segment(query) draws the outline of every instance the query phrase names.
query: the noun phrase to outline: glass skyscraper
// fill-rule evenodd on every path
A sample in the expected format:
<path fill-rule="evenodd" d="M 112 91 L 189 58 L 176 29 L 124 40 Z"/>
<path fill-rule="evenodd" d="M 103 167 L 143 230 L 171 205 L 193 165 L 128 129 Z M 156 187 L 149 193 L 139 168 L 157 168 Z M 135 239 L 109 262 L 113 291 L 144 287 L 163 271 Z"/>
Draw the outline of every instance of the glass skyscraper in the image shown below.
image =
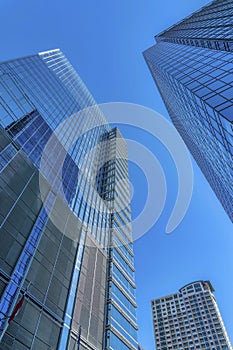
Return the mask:
<path fill-rule="evenodd" d="M 151 301 L 152 312 L 156 350 L 195 350 L 199 349 L 218 350 L 231 350 L 232 347 L 223 322 L 214 294 L 214 289 L 212 285 L 209 281 L 198 281 L 189 284 L 181 288 L 178 293 L 171 294 Z"/>
<path fill-rule="evenodd" d="M 233 222 L 233 7 L 232 0 L 215 0 L 198 11 L 156 36 L 156 44 L 147 50 L 143 54 L 155 82 L 162 97 L 173 123 L 183 139 L 230 218 Z"/>
<path fill-rule="evenodd" d="M 110 126 L 76 72 L 60 50 L 56 49 L 0 64 L 0 180 L 1 184 L 0 204 L 0 349 L 26 350 L 69 349 L 115 349 L 138 349 L 134 272 L 134 256 L 133 252 L 127 154 L 127 146 L 118 129 Z M 17 307 L 19 312 L 12 317 Z M 18 306 L 24 295 L 23 304 Z"/>

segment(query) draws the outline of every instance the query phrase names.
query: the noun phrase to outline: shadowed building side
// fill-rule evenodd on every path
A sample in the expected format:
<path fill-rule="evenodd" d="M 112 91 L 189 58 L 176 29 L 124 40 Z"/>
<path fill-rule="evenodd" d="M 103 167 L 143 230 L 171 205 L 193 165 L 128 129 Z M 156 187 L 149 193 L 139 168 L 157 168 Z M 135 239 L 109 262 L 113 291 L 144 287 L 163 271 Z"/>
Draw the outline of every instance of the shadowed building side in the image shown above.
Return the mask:
<path fill-rule="evenodd" d="M 0 350 L 53 349 L 88 349 L 95 350 L 116 348 L 137 350 L 137 329 L 135 313 L 136 308 L 132 244 L 132 231 L 127 231 L 125 238 L 121 230 L 122 222 L 118 223 L 119 233 L 113 234 L 117 243 L 114 259 L 112 246 L 114 218 L 116 208 L 110 204 L 109 199 L 118 177 L 116 167 L 116 156 L 122 149 L 115 141 L 119 132 L 111 128 L 89 92 L 61 50 L 57 49 L 6 62 L 0 64 L 0 87 L 1 91 L 0 110 L 0 203 L 0 341 Z M 118 168 L 128 182 L 127 158 Z M 125 283 L 129 283 L 132 296 L 128 295 Z M 110 286 L 116 278 L 116 286 L 110 290 Z M 107 159 L 107 153 L 113 152 L 111 160 Z M 102 141 L 106 138 L 111 140 L 108 145 Z M 115 278 L 110 270 L 110 266 L 114 269 Z"/>

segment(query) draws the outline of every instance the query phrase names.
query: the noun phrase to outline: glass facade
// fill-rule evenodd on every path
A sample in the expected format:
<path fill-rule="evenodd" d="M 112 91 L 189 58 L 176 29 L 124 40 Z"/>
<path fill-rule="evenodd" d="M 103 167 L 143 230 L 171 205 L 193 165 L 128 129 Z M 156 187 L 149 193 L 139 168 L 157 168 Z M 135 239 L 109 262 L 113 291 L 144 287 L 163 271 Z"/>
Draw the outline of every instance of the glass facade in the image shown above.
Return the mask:
<path fill-rule="evenodd" d="M 230 218 L 233 222 L 233 93 L 233 32 L 232 1 L 226 0 L 218 0 L 212 2 L 182 21 L 156 36 L 156 44 L 144 52 L 144 56 L 154 80 L 162 97 L 172 121 L 188 147 L 192 154 Z"/>
<path fill-rule="evenodd" d="M 117 128 L 111 129 L 91 95 L 69 62 L 60 50 L 56 49 L 0 64 L 0 181 L 1 185 L 0 200 L 1 204 L 0 215 L 0 349 L 75 349 L 80 339 L 80 349 L 137 349 L 137 329 L 132 236 L 127 155 L 127 147 Z M 29 284 L 24 303 L 14 320 L 8 326 L 8 319 Z M 44 156 L 45 150 L 50 141 L 49 155 Z M 60 134 L 56 131 L 63 122 Z M 75 125 L 71 117 L 75 115 Z M 40 191 L 43 186 L 43 197 Z"/>
<path fill-rule="evenodd" d="M 133 259 L 132 240 L 131 213 L 129 205 L 130 201 L 130 190 L 128 176 L 127 146 L 118 129 L 114 128 L 103 137 L 107 140 L 107 146 L 106 150 L 111 159 L 101 168 L 99 173 L 98 188 L 102 197 L 107 201 L 111 214 L 111 225 L 110 240 L 109 257 L 107 277 L 107 297 L 106 314 L 107 334 L 105 347 L 108 349 L 137 349 L 137 323 L 135 309 L 136 305 L 135 300 L 135 291 Z M 119 341 L 124 337 L 124 345 Z"/>
<path fill-rule="evenodd" d="M 158 299 L 152 300 L 151 304 L 153 320 L 156 350 L 171 350 L 175 349 L 186 350 L 206 349 L 213 350 L 231 350 L 232 347 L 229 339 L 213 293 L 214 289 L 209 281 L 198 281 L 189 284 L 180 289 L 178 293 L 172 294 Z"/>

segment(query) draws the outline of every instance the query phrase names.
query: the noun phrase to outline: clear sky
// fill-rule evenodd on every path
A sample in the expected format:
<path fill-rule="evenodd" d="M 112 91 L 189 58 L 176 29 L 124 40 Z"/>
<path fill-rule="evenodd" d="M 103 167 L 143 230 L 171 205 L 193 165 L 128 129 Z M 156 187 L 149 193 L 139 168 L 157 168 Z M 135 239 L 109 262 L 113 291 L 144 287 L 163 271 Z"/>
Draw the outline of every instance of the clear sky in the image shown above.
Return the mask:
<path fill-rule="evenodd" d="M 138 103 L 154 109 L 168 118 L 165 108 L 150 75 L 141 53 L 154 43 L 153 36 L 207 3 L 206 0 L 121 0 L 114 1 L 104 0 L 38 0 L 0 0 L 0 7 L 1 44 L 0 61 L 18 57 L 58 47 L 65 53 L 84 81 L 98 103 L 117 101 Z M 210 279 L 216 290 L 216 297 L 231 340 L 233 341 L 233 327 L 232 323 L 233 305 L 233 256 L 232 252 L 233 242 L 232 225 L 202 174 L 194 163 L 194 190 L 190 208 L 180 226 L 170 235 L 165 235 L 165 227 L 174 203 L 177 190 L 177 175 L 173 164 L 164 147 L 158 142 L 142 132 L 135 133 L 131 128 L 123 128 L 123 135 L 137 140 L 155 153 L 164 169 L 168 185 L 168 194 L 165 209 L 159 220 L 152 229 L 135 243 L 135 255 L 139 332 L 139 342 L 148 350 L 154 349 L 154 344 L 150 304 L 150 300 L 176 291 L 185 284 L 200 279 Z M 147 189 L 145 175 L 131 163 L 130 168 L 131 179 L 134 187 L 133 208 L 133 216 L 140 212 L 145 202 Z"/>

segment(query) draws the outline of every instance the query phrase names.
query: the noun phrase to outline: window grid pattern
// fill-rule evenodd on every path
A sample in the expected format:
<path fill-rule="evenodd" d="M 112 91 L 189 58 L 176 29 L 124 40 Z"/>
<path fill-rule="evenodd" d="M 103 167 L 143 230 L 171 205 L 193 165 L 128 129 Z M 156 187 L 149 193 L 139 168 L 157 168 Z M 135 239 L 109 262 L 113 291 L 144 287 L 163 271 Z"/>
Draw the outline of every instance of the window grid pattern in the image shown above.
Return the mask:
<path fill-rule="evenodd" d="M 53 131 L 59 124 L 81 109 L 94 105 L 94 100 L 70 64 L 59 49 L 51 52 L 41 54 L 1 64 L 2 77 L 1 81 L 2 87 L 0 117 L 2 126 L 6 128 L 11 135 L 18 127 L 17 143 L 39 169 L 42 151 Z M 59 162 L 65 151 L 69 154 L 66 158 L 62 169 L 63 173 L 63 184 L 65 194 L 71 208 L 82 221 L 83 219 L 92 232 L 93 236 L 99 241 L 102 246 L 107 245 L 107 232 L 110 220 L 110 214 L 102 199 L 95 195 L 95 179 L 89 179 L 84 174 L 80 173 L 80 187 L 77 187 L 77 173 L 79 167 L 87 167 L 90 174 L 95 174 L 98 164 L 97 160 L 102 147 L 96 147 L 101 139 L 101 135 L 110 128 L 98 108 L 94 106 L 91 110 L 78 116 L 76 129 L 90 130 L 75 140 L 76 135 L 69 130 L 62 135 L 62 140 L 58 140 L 54 137 L 53 153 L 48 161 L 48 171 L 45 176 L 56 190 L 57 177 Z M 72 147 L 67 149 L 66 144 L 68 140 Z M 100 234 L 100 227 L 104 227 L 103 235 Z M 88 159 L 84 159 L 87 153 L 91 155 Z M 91 125 L 101 125 L 91 129 Z M 28 124 L 22 124 L 27 118 Z M 95 146 L 96 152 L 90 152 Z M 34 119 L 29 123 L 30 118 Z M 86 206 L 86 202 L 91 203 Z M 62 142 L 62 147 L 59 142 Z"/>
<path fill-rule="evenodd" d="M 233 56 L 231 52 L 211 50 L 203 48 L 164 42 L 160 42 L 143 53 L 146 61 L 173 122 L 204 174 L 229 216 L 233 221 L 233 192 L 232 188 L 233 180 Z"/>
<path fill-rule="evenodd" d="M 156 42 L 165 41 L 187 45 L 205 47 L 211 49 L 233 51 L 233 6 L 231 0 L 216 0 L 199 10 L 193 14 L 167 30 L 156 36 Z"/>
<path fill-rule="evenodd" d="M 24 248 L 19 258 L 7 287 L 1 297 L 0 308 L 0 337 L 5 328 L 6 329 L 8 320 L 7 316 L 10 315 L 13 310 L 15 305 L 15 301 L 18 297 L 21 289 L 25 280 L 26 275 L 30 267 L 33 258 L 40 241 L 42 234 L 50 213 L 55 200 L 55 196 L 51 191 L 47 197 L 45 202 L 41 209 L 30 235 Z"/>
<path fill-rule="evenodd" d="M 131 213 L 129 208 L 130 194 L 128 174 L 127 151 L 126 144 L 117 128 L 114 128 L 108 133 L 102 136 L 106 143 L 106 153 L 102 156 L 109 158 L 100 169 L 97 181 L 97 188 L 101 196 L 107 201 L 111 214 L 111 222 L 110 245 L 108 252 L 109 262 L 106 313 L 106 349 L 113 349 L 115 345 L 120 349 L 137 349 L 138 345 L 137 340 L 137 327 L 134 274 L 132 240 Z"/>
<path fill-rule="evenodd" d="M 156 348 L 157 350 L 168 349 L 166 350 L 180 349 L 184 350 L 197 349 L 213 349 L 217 350 L 228 349 L 232 349 L 230 342 L 213 293 L 213 289 L 211 285 L 208 281 L 197 281 L 186 286 L 180 289 L 179 292 L 162 298 L 156 299 L 151 302 Z"/>
<path fill-rule="evenodd" d="M 51 157 L 47 160 L 43 175 L 56 195 L 56 202 L 61 200 L 57 174 L 59 161 L 65 157 L 62 172 L 62 185 L 69 207 L 87 229 L 99 246 L 108 253 L 109 264 L 112 268 L 109 277 L 113 282 L 115 277 L 115 292 L 106 294 L 115 315 L 109 314 L 106 321 L 112 335 L 111 342 L 116 342 L 122 349 L 137 348 L 137 336 L 135 292 L 132 241 L 131 214 L 129 207 L 124 208 L 119 214 L 115 212 L 114 205 L 118 210 L 122 207 L 122 203 L 129 203 L 128 167 L 126 157 L 126 145 L 122 138 L 120 145 L 115 141 L 118 130 L 110 128 L 91 95 L 73 68 L 60 50 L 54 50 L 0 64 L 0 88 L 1 92 L 0 109 L 0 119 L 1 127 L 9 134 L 10 144 L 1 151 L 1 170 L 4 176 L 10 170 L 15 158 L 27 159 L 28 165 L 32 166 L 28 159 L 40 170 L 41 155 L 47 142 L 55 130 L 62 122 L 67 121 L 68 127 L 62 131 L 62 136 L 59 140 L 53 136 L 53 146 L 51 150 Z M 71 321 L 77 284 L 79 280 L 79 271 L 82 267 L 83 244 L 79 243 L 76 255 L 72 253 L 74 266 L 68 281 L 64 280 L 67 297 L 66 303 L 59 299 L 59 307 L 53 302 L 49 301 L 50 285 L 54 284 L 56 279 L 51 280 L 45 296 L 40 296 L 40 303 L 61 329 L 59 343 L 58 338 L 53 339 L 53 344 L 59 344 L 60 348 L 67 345 L 71 334 Z M 98 180 L 95 175 L 104 158 L 110 152 L 114 155 L 114 161 L 108 164 L 104 172 L 99 171 Z M 77 123 L 73 129 L 69 128 L 71 122 L 69 117 L 78 113 Z M 35 330 L 30 349 L 39 341 L 37 330 Z M 116 184 L 121 177 L 125 179 L 124 189 Z M 90 130 L 85 132 L 76 139 L 76 130 Z M 81 234 L 81 240 L 85 241 L 86 229 Z M 11 304 L 12 309 L 18 300 L 16 296 Z M 103 142 L 106 137 L 112 140 L 107 144 Z M 119 320 L 125 324 L 124 330 L 119 324 Z M 57 258 L 63 243 L 60 243 L 57 254 Z M 86 174 L 81 170 L 86 168 Z M 112 249 L 111 244 L 117 246 Z M 119 163 L 115 158 L 120 158 Z M 54 263 L 54 275 L 56 271 Z M 49 306 L 45 305 L 45 299 Z M 84 113 L 79 112 L 84 109 Z M 65 241 L 64 236 L 61 241 Z M 61 327 L 61 323 L 66 325 Z"/>

